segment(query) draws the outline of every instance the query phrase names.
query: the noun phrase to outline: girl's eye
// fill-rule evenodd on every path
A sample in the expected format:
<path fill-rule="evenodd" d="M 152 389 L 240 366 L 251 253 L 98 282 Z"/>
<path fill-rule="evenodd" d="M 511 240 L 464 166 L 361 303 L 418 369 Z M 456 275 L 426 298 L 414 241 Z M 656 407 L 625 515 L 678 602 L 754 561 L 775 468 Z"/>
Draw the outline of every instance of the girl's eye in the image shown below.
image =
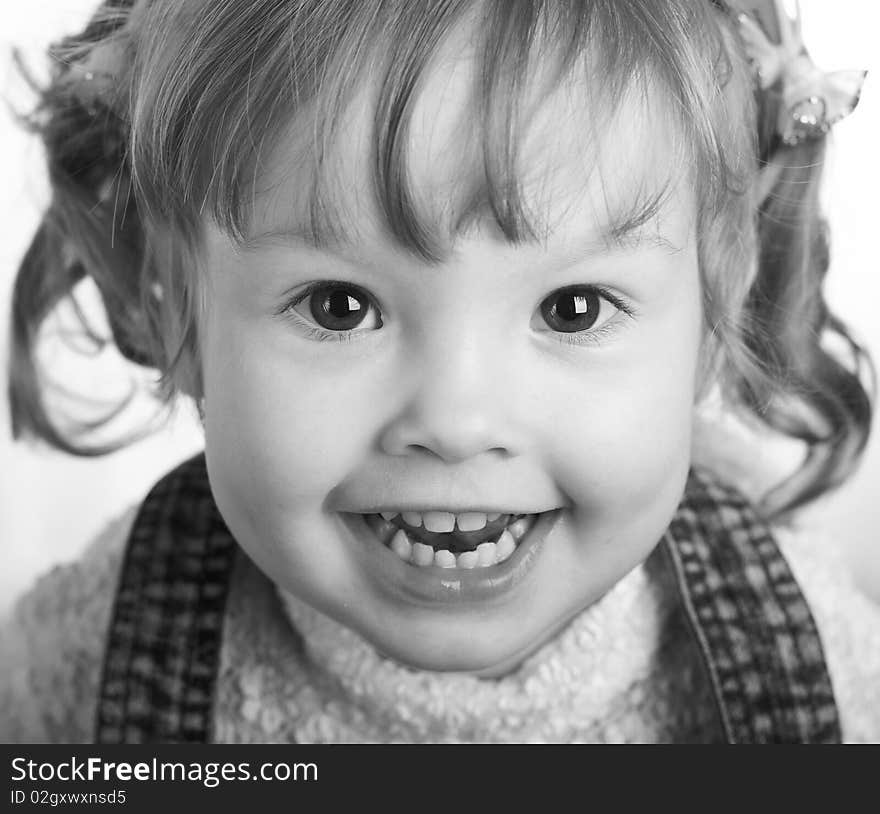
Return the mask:
<path fill-rule="evenodd" d="M 314 290 L 308 298 L 310 314 L 320 326 L 328 330 L 341 331 L 349 331 L 358 327 L 363 321 L 369 311 L 370 305 L 368 298 L 360 291 L 351 287 L 337 286 L 328 285 Z"/>
<path fill-rule="evenodd" d="M 540 305 L 541 316 L 548 327 L 554 332 L 565 334 L 586 334 L 585 338 L 593 339 L 611 325 L 615 316 L 621 312 L 632 315 L 632 311 L 618 298 L 603 289 L 589 285 L 574 285 L 556 291 L 542 301 Z M 581 340 L 573 336 L 564 341 L 576 342 Z"/>
<path fill-rule="evenodd" d="M 345 340 L 382 326 L 378 310 L 370 296 L 356 285 L 340 282 L 322 282 L 313 285 L 300 294 L 282 310 L 311 337 L 317 339 Z"/>
<path fill-rule="evenodd" d="M 282 308 L 281 313 L 289 318 L 312 340 L 346 341 L 361 337 L 383 326 L 381 315 L 372 297 L 359 287 L 346 282 L 325 281 L 311 285 Z M 633 312 L 624 302 L 604 289 L 591 285 L 573 285 L 556 291 L 541 302 L 540 311 L 543 322 L 555 333 L 563 335 L 565 343 L 576 344 L 589 341 L 596 342 L 612 330 L 618 321 L 614 318 L 622 312 L 632 317 Z"/>

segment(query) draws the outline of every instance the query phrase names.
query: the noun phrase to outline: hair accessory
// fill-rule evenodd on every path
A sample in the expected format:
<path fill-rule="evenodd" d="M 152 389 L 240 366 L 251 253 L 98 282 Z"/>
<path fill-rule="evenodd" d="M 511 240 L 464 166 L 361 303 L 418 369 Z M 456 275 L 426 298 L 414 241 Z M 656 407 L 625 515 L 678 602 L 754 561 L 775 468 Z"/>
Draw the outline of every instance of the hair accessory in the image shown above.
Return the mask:
<path fill-rule="evenodd" d="M 77 45 L 72 54 L 62 50 L 58 60 L 66 65 L 65 84 L 91 115 L 98 115 L 110 110 L 116 111 L 119 107 L 119 95 L 124 93 L 124 81 L 127 76 L 127 67 L 131 61 L 133 40 L 142 23 L 149 0 L 105 0 L 87 27 L 84 38 L 86 45 Z"/>
<path fill-rule="evenodd" d="M 118 39 L 114 39 L 92 48 L 85 61 L 72 63 L 68 68 L 66 82 L 74 95 L 92 116 L 104 110 L 117 108 L 115 96 L 119 91 L 118 82 L 121 68 L 124 63 L 123 54 L 124 44 Z"/>
<path fill-rule="evenodd" d="M 858 103 L 866 71 L 852 70 L 824 73 L 814 64 L 803 44 L 799 2 L 794 17 L 790 17 L 782 0 L 772 0 L 766 3 L 751 3 L 750 13 L 741 10 L 737 15 L 740 31 L 748 56 L 752 62 L 759 88 L 766 91 L 776 86 L 781 96 L 781 103 L 777 131 L 785 145 L 795 145 L 825 135 L 836 122 L 841 120 L 854 110 Z M 767 7 L 778 27 L 779 41 L 774 43 L 760 22 L 759 10 L 756 6 Z M 740 8 L 747 4 L 737 3 Z"/>

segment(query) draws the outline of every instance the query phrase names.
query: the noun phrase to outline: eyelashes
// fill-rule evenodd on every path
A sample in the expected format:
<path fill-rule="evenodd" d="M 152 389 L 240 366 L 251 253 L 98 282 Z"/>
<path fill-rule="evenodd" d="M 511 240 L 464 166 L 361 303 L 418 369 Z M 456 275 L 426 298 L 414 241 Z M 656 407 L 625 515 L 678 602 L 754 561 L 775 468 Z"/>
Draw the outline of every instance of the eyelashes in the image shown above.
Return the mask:
<path fill-rule="evenodd" d="M 598 343 L 601 338 L 608 335 L 618 323 L 620 315 L 631 317 L 635 316 L 632 307 L 616 295 L 601 287 L 593 285 L 572 285 L 555 291 L 543 300 L 539 307 L 541 318 L 554 334 L 559 335 L 559 340 L 570 344 Z"/>
<path fill-rule="evenodd" d="M 361 288 L 349 283 L 333 281 L 323 281 L 310 285 L 282 308 L 280 314 L 298 326 L 308 338 L 320 341 L 351 341 L 383 326 L 378 307 L 372 297 Z M 360 327 L 363 322 L 373 323 L 372 327 Z M 308 316 L 304 315 L 303 310 L 307 311 Z M 303 305 L 309 306 L 300 310 Z"/>
<path fill-rule="evenodd" d="M 365 338 L 384 325 L 381 312 L 373 296 L 357 285 L 342 281 L 319 281 L 308 286 L 280 309 L 277 314 L 293 323 L 306 338 L 317 341 L 348 342 Z M 560 343 L 573 345 L 598 344 L 617 329 L 622 321 L 635 316 L 634 308 L 619 296 L 600 286 L 582 283 L 557 289 L 541 301 L 530 323 L 536 331 L 553 334 Z"/>

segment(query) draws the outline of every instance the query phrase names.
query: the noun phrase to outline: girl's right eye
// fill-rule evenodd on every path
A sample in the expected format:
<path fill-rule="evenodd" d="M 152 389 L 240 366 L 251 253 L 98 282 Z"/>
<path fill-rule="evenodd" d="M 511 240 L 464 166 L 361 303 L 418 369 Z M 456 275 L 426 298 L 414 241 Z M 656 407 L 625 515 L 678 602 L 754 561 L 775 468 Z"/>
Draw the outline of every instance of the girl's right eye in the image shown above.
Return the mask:
<path fill-rule="evenodd" d="M 311 285 L 284 307 L 283 312 L 304 330 L 309 337 L 319 340 L 347 341 L 382 326 L 381 314 L 369 294 L 350 283 L 325 281 Z"/>

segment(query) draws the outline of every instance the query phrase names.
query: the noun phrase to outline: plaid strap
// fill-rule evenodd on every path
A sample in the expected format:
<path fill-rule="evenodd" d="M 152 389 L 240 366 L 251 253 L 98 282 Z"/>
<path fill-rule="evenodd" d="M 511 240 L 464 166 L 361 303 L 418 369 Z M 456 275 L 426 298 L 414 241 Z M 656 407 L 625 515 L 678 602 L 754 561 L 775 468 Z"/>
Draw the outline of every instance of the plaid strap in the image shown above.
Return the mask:
<path fill-rule="evenodd" d="M 816 626 L 790 571 L 767 528 L 742 496 L 701 473 L 692 471 L 683 500 L 662 543 L 675 572 L 683 604 L 711 682 L 724 734 L 729 742 L 827 742 L 841 739 L 837 712 Z M 198 455 L 162 479 L 146 498 L 130 536 L 109 634 L 97 717 L 97 743 L 211 741 L 214 694 L 223 632 L 223 618 L 237 546 L 219 514 L 210 491 L 203 455 Z"/>
<path fill-rule="evenodd" d="M 818 632 L 814 620 L 790 570 L 768 528 L 743 496 L 703 472 L 691 471 L 684 498 L 664 539 L 665 550 L 673 565 L 684 608 L 707 669 L 725 738 L 730 743 L 806 742 L 840 742 L 841 736 L 838 714 Z"/>
<path fill-rule="evenodd" d="M 167 475 L 154 487 L 143 504 L 130 535 L 110 628 L 97 714 L 96 743 L 199 742 L 211 740 L 214 692 L 220 652 L 225 604 L 237 546 L 220 517 L 209 488 L 204 456 L 199 455 Z"/>

